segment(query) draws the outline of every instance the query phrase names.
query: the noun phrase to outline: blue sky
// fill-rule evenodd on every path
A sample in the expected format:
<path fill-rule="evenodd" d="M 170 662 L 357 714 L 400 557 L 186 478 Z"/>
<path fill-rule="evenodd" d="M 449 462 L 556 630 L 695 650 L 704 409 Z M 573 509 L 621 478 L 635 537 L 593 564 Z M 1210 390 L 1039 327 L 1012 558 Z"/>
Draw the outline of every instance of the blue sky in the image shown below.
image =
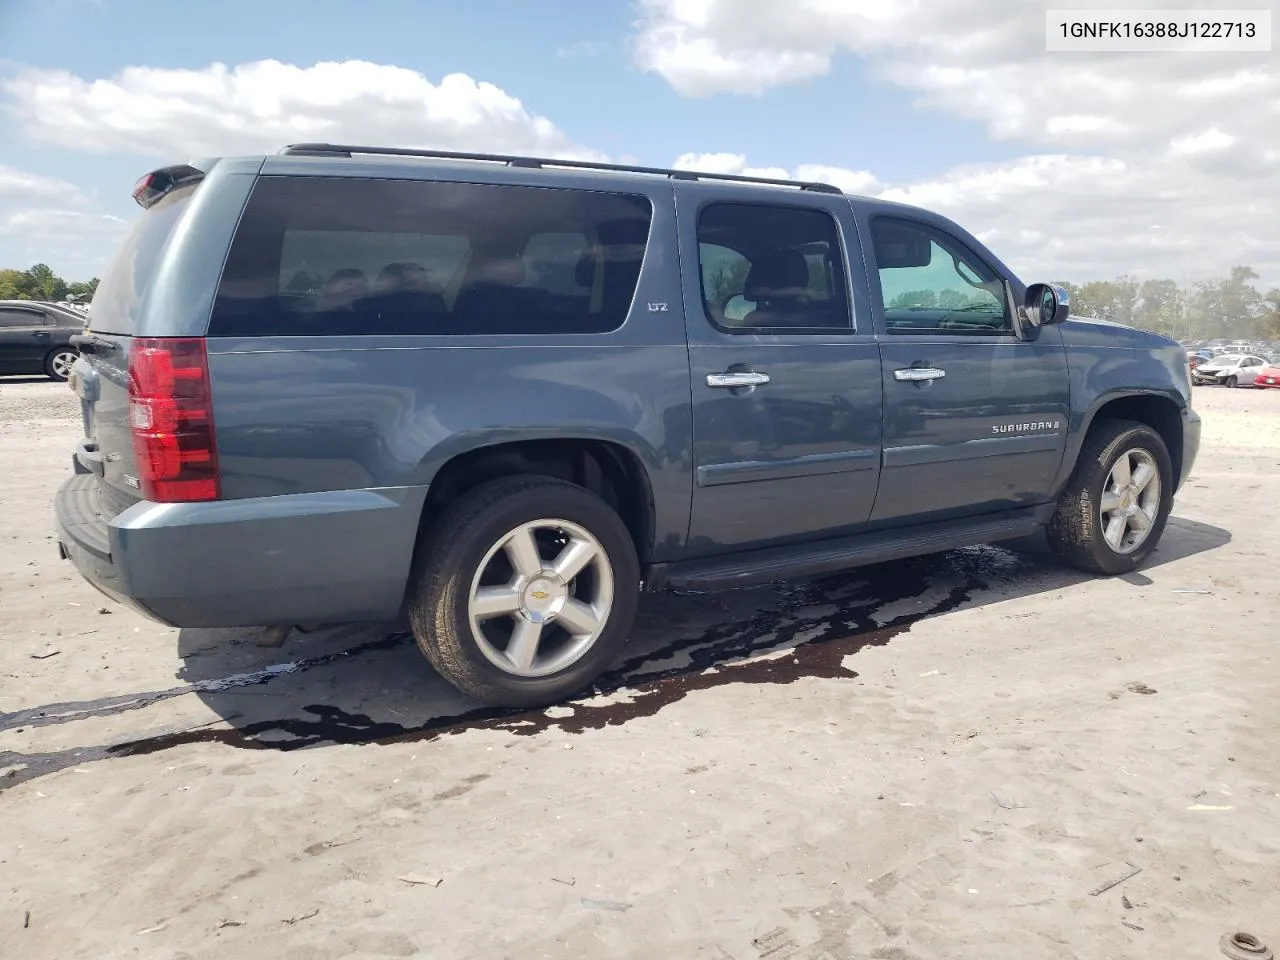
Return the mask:
<path fill-rule="evenodd" d="M 668 0 L 467 0 L 371 0 L 362 6 L 336 0 L 223 0 L 215 4 L 160 4 L 138 0 L 0 0 L 0 82 L 10 84 L 0 99 L 0 167 L 40 177 L 45 205 L 52 204 L 50 178 L 78 188 L 80 213 L 128 218 L 135 214 L 127 190 L 152 164 L 187 157 L 207 105 L 184 116 L 182 128 L 150 130 L 147 148 L 121 149 L 121 136 L 148 119 L 148 96 L 165 90 L 167 73 L 111 97 L 129 100 L 108 143 L 92 109 L 54 131 L 40 128 L 41 104 L 11 83 L 34 75 L 45 94 L 63 81 L 49 71 L 67 71 L 77 82 L 118 81 L 125 68 L 203 71 L 216 61 L 234 68 L 269 59 L 306 69 L 318 63 L 360 61 L 412 70 L 434 84 L 454 72 L 497 86 L 532 115 L 547 118 L 572 145 L 663 166 L 686 154 L 733 155 L 701 160 L 709 169 L 829 167 L 863 174 L 869 189 L 936 205 L 985 237 L 1001 238 L 1037 266 L 1052 263 L 1043 218 L 1014 216 L 1028 190 L 1055 190 L 1065 215 L 1090 196 L 1106 197 L 1118 161 L 1137 180 L 1135 146 L 1104 137 L 1077 117 L 1099 111 L 1095 102 L 1055 106 L 1072 138 L 1027 124 L 1051 94 L 1061 100 L 1082 96 L 1069 85 L 1037 92 L 1050 60 L 1029 66 L 1018 51 L 1026 39 L 1004 44 L 1009 18 L 991 1 L 991 22 L 983 24 L 982 3 L 928 0 L 880 43 L 881 22 L 860 21 L 857 1 L 833 15 L 801 9 L 770 25 L 785 4 L 763 17 L 744 0 L 707 0 L 710 21 L 688 21 L 690 5 Z M 51 238 L 46 261 L 66 269 L 98 269 L 110 246 L 108 230 L 96 246 Z M 1133 270 L 1187 270 L 1187 252 L 1141 235 Z M 19 261 L 40 247 L 12 230 L 0 233 L 0 262 Z M 1167 223 L 1170 211 L 1154 204 L 1141 229 L 1193 234 L 1192 225 Z M 378 128 L 384 139 L 433 136 L 403 124 Z M 971 96 L 946 86 L 958 70 L 978 77 Z M 1090 254 L 1090 271 L 1105 269 L 1115 257 Z M 481 127 L 468 128 L 477 150 L 488 147 Z M 930 30 L 945 28 L 945 41 L 929 48 Z M 1127 125 L 1145 108 L 1136 102 L 1123 119 Z M 234 138 L 225 138 L 228 152 L 245 152 Z M 324 113 L 320 101 L 293 108 Z M 925 76 L 932 67 L 948 67 L 953 73 Z M 975 44 L 964 44 L 966 29 L 975 29 Z M 993 28 L 1002 36 L 984 49 Z M 953 60 L 973 49 L 972 61 Z M 1179 131 L 1160 131 L 1168 143 Z M 1231 65 L 1212 68 L 1229 76 Z"/>
<path fill-rule="evenodd" d="M 358 59 L 413 68 L 432 79 L 457 71 L 492 82 L 519 97 L 532 111 L 550 117 L 574 139 L 615 155 L 633 155 L 641 162 L 664 166 L 686 151 L 743 153 L 760 163 L 790 167 L 803 163 L 895 170 L 898 177 L 915 180 L 965 160 L 999 159 L 1017 152 L 987 141 L 980 125 L 935 112 L 928 117 L 932 146 L 918 150 L 917 137 L 922 120 L 912 108 L 913 94 L 870 78 L 857 59 L 842 60 L 831 74 L 802 85 L 771 90 L 762 97 L 683 98 L 658 76 L 641 72 L 628 57 L 634 8 L 618 0 L 557 0 L 543 4 L 517 0 L 370 0 L 361 16 L 349 0 L 224 0 L 211 4 L 172 5 L 169 17 L 157 20 L 155 0 L 0 0 L 0 60 L 6 73 L 18 65 L 71 70 L 86 78 L 109 77 L 128 65 L 197 69 L 217 60 L 230 65 L 269 58 L 297 64 Z M 126 194 L 139 173 L 138 162 L 106 162 L 98 172 L 89 158 L 31 146 L 11 121 L 0 120 L 0 161 Z"/>

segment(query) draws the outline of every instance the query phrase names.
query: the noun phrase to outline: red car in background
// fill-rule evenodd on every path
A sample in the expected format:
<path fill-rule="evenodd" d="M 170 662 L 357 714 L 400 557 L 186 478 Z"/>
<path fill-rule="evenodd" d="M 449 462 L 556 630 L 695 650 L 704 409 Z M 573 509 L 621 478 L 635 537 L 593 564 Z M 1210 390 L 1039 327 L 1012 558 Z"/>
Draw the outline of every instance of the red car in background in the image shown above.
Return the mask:
<path fill-rule="evenodd" d="M 1254 388 L 1267 389 L 1271 388 L 1280 389 L 1280 360 L 1273 360 L 1257 373 L 1253 384 Z"/>

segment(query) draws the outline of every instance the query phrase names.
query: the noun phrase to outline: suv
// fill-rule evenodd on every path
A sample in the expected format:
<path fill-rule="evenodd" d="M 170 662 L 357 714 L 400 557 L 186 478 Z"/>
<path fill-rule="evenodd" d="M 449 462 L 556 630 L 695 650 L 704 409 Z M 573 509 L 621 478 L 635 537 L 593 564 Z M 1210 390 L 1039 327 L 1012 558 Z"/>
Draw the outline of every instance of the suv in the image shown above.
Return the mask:
<path fill-rule="evenodd" d="M 831 185 L 529 158 L 309 144 L 266 157 L 205 161 L 153 171 L 134 189 L 143 214 L 96 293 L 72 381 L 83 402 L 85 437 L 56 501 L 60 549 L 97 588 L 178 627 L 315 624 L 394 619 L 406 609 L 419 645 L 438 671 L 467 694 L 500 706 L 548 704 L 585 687 L 618 656 L 644 588 L 725 588 L 1025 536 L 1043 528 L 1065 561 L 1098 575 L 1131 572 L 1153 551 L 1200 444 L 1185 352 L 1175 341 L 1112 323 L 1067 318 L 1066 293 L 1051 285 L 1026 286 L 975 237 L 942 216 L 910 206 L 847 196 Z"/>
<path fill-rule="evenodd" d="M 66 381 L 77 358 L 77 352 L 70 342 L 73 336 L 84 329 L 85 317 L 68 307 L 52 303 L 23 300 L 0 300 L 0 375 L 15 374 L 42 374 L 56 381 Z"/>

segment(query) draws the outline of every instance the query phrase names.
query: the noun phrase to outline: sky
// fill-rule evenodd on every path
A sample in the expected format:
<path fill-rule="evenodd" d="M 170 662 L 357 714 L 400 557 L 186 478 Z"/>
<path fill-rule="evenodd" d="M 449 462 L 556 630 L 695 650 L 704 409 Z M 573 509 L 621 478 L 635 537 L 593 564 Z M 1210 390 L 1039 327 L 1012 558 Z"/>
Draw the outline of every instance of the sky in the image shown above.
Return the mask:
<path fill-rule="evenodd" d="M 100 275 L 137 209 L 128 193 L 143 172 L 191 157 L 270 153 L 291 142 L 322 140 L 584 158 L 828 180 L 848 192 L 928 206 L 964 224 L 1027 281 L 1168 277 L 1188 284 L 1247 264 L 1262 274 L 1261 286 L 1280 286 L 1280 46 L 1269 53 L 1045 53 L 1045 7 L 1067 4 L 1024 0 L 363 0 L 220 0 L 215 4 L 160 4 L 138 0 L 0 0 L 0 267 L 47 263 L 70 280 Z M 1095 0 L 1074 0 L 1071 7 L 1106 7 Z M 1197 0 L 1200 9 L 1234 5 Z"/>

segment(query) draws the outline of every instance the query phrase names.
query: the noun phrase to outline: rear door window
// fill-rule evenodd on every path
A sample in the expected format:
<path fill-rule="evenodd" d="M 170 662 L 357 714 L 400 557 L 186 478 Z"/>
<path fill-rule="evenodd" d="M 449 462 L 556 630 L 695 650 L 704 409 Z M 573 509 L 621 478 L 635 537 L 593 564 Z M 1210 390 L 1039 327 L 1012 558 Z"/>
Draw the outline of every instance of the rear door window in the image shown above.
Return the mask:
<path fill-rule="evenodd" d="M 757 333 L 762 330 L 821 333 L 834 329 L 852 328 L 838 232 L 834 219 L 823 210 L 759 204 L 716 203 L 705 206 L 698 217 L 699 256 L 704 309 L 709 319 L 725 333 Z"/>
<path fill-rule="evenodd" d="M 225 265 L 209 332 L 210 336 L 458 335 L 604 333 L 620 328 L 630 311 L 648 238 L 652 209 L 647 197 L 565 189 L 430 181 L 267 176 L 256 184 Z"/>

